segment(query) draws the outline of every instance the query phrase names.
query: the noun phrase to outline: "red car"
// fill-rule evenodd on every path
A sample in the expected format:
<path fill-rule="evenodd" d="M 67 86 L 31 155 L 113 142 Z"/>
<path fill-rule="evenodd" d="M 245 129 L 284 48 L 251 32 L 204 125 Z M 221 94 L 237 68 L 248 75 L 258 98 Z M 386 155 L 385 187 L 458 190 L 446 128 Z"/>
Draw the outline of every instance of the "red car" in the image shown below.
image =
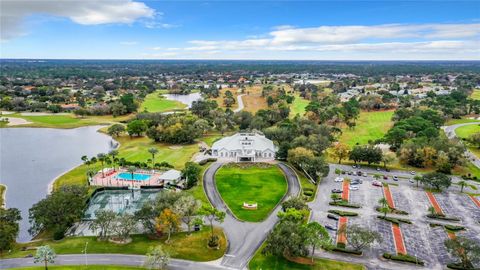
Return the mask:
<path fill-rule="evenodd" d="M 381 187 L 382 186 L 381 182 L 377 181 L 373 181 L 372 184 L 374 186 Z"/>

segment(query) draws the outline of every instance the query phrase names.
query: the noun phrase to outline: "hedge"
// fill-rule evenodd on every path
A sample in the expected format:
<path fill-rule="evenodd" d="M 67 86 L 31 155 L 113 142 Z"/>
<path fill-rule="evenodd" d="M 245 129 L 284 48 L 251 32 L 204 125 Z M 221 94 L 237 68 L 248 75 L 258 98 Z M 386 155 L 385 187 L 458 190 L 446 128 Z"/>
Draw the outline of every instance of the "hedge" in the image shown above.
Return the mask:
<path fill-rule="evenodd" d="M 455 217 L 448 217 L 436 214 L 432 215 L 433 214 L 428 214 L 427 217 L 437 219 L 451 221 L 460 221 L 460 219 Z"/>
<path fill-rule="evenodd" d="M 330 214 L 327 214 L 327 218 L 331 219 L 338 220 L 338 217 L 334 215 Z"/>
<path fill-rule="evenodd" d="M 422 260 L 410 255 L 402 255 L 404 254 L 395 255 L 388 253 L 384 253 L 382 256 L 386 259 L 388 259 L 396 261 L 406 262 L 420 265 L 424 266 L 424 262 Z"/>
<path fill-rule="evenodd" d="M 358 213 L 346 211 L 336 210 L 328 210 L 328 213 L 330 213 L 338 215 L 343 217 L 344 216 L 358 216 Z"/>
<path fill-rule="evenodd" d="M 215 158 L 208 158 L 203 160 L 202 160 L 197 163 L 200 165 L 204 165 L 210 162 L 215 162 L 218 160 Z"/>
<path fill-rule="evenodd" d="M 304 195 L 309 197 L 313 195 L 315 193 L 313 191 L 309 190 L 304 190 L 303 193 Z"/>
<path fill-rule="evenodd" d="M 389 216 L 385 217 L 380 215 L 378 215 L 377 218 L 394 223 L 398 224 L 403 223 L 412 224 L 412 222 L 410 220 L 406 219 L 402 219 L 398 218 L 388 217 Z"/>
<path fill-rule="evenodd" d="M 448 225 L 444 225 L 445 229 L 452 231 L 460 231 L 465 229 L 466 228 L 462 226 Z"/>
<path fill-rule="evenodd" d="M 394 208 L 388 208 L 390 209 L 389 213 L 401 215 L 408 215 L 409 213 L 405 211 Z M 381 212 L 381 207 L 378 206 L 374 209 L 376 209 L 376 211 Z"/>
<path fill-rule="evenodd" d="M 473 270 L 478 268 L 465 268 L 459 264 L 457 263 L 450 263 L 446 265 L 448 266 L 447 267 L 451 269 L 460 270 Z"/>
<path fill-rule="evenodd" d="M 334 206 L 339 206 L 353 208 L 361 208 L 361 206 L 360 205 L 352 204 L 349 203 L 344 201 L 333 201 L 329 202 L 329 205 Z"/>
<path fill-rule="evenodd" d="M 338 246 L 341 243 L 337 244 L 337 246 L 338 247 L 333 248 L 332 251 L 337 252 L 345 253 L 350 254 L 358 255 L 362 255 L 363 253 L 362 251 L 358 251 L 350 249 L 344 248 Z"/>

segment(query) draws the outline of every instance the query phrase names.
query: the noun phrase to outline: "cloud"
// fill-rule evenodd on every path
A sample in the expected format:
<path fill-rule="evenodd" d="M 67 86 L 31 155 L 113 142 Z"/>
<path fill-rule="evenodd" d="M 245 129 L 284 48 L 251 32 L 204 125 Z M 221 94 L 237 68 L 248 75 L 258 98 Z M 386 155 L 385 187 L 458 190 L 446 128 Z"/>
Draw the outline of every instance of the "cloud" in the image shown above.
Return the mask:
<path fill-rule="evenodd" d="M 122 24 L 130 24 L 142 18 L 148 18 L 153 19 L 156 14 L 154 10 L 143 3 L 130 0 L 118 0 L 114 1 L 106 0 L 74 0 L 70 1 L 60 0 L 56 1 L 44 0 L 2 0 L 0 3 L 1 14 L 0 15 L 1 30 L 0 34 L 2 40 L 8 40 L 28 33 L 23 26 L 25 18 L 31 15 L 37 14 L 62 17 L 66 17 L 76 23 L 83 25 L 92 25 L 117 23 Z"/>
<path fill-rule="evenodd" d="M 136 41 L 123 41 L 119 43 L 121 44 L 119 45 L 131 46 L 136 45 L 139 43 Z"/>

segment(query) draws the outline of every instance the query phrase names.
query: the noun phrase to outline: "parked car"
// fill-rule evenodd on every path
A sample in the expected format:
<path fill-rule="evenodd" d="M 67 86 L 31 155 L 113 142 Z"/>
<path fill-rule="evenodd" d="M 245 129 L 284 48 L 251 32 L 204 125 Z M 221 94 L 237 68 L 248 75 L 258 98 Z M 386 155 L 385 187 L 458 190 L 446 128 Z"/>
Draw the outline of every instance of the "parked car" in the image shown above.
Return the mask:
<path fill-rule="evenodd" d="M 325 228 L 330 230 L 335 231 L 337 230 L 336 227 L 335 227 L 331 225 L 327 224 L 326 223 Z"/>
<path fill-rule="evenodd" d="M 343 191 L 339 189 L 332 189 L 331 192 L 334 193 L 342 193 Z"/>
<path fill-rule="evenodd" d="M 414 179 L 409 179 L 410 184 L 411 183 L 414 183 L 415 182 Z"/>
<path fill-rule="evenodd" d="M 411 171 L 410 173 L 411 175 L 415 175 L 417 173 L 415 171 Z"/>
<path fill-rule="evenodd" d="M 352 175 L 352 172 L 350 171 L 347 172 L 348 175 Z"/>
<path fill-rule="evenodd" d="M 334 181 L 337 182 L 343 182 L 344 179 L 341 177 L 336 177 Z"/>
<path fill-rule="evenodd" d="M 362 176 L 363 173 L 361 171 L 357 171 L 356 175 L 358 176 Z"/>
<path fill-rule="evenodd" d="M 393 178 L 394 181 L 398 181 L 398 179 L 399 181 L 398 176 L 394 175 Z"/>
<path fill-rule="evenodd" d="M 369 176 L 368 175 L 367 172 L 363 172 L 362 176 L 363 175 L 365 177 Z"/>
<path fill-rule="evenodd" d="M 381 187 L 382 185 L 382 183 L 378 181 L 374 180 L 372 183 L 373 186 Z"/>
<path fill-rule="evenodd" d="M 352 180 L 350 184 L 353 185 L 357 184 L 361 184 L 364 182 L 360 179 L 356 179 Z"/>
<path fill-rule="evenodd" d="M 375 169 L 378 171 L 380 171 L 380 168 L 378 167 Z"/>
<path fill-rule="evenodd" d="M 388 179 L 388 176 L 387 175 L 383 175 L 383 179 L 386 180 Z"/>
<path fill-rule="evenodd" d="M 327 214 L 327 218 L 335 220 L 339 221 L 337 220 L 340 219 L 336 216 L 332 214 Z"/>
<path fill-rule="evenodd" d="M 358 167 L 356 165 L 352 165 L 352 169 L 353 167 L 354 169 Z"/>
<path fill-rule="evenodd" d="M 354 186 L 350 186 L 349 189 L 353 191 L 359 190 L 359 187 L 356 185 L 352 185 Z"/>

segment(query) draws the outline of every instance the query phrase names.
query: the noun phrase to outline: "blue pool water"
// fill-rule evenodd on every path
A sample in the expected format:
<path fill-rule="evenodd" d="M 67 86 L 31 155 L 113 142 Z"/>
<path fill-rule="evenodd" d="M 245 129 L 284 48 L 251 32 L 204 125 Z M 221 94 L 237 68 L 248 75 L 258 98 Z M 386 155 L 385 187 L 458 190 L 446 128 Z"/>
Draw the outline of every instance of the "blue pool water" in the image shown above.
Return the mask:
<path fill-rule="evenodd" d="M 129 180 L 142 181 L 146 181 L 150 179 L 151 175 L 146 174 L 134 173 L 133 176 L 133 180 L 132 178 L 132 174 L 127 172 L 122 172 L 117 175 L 117 178 L 124 180 Z"/>

